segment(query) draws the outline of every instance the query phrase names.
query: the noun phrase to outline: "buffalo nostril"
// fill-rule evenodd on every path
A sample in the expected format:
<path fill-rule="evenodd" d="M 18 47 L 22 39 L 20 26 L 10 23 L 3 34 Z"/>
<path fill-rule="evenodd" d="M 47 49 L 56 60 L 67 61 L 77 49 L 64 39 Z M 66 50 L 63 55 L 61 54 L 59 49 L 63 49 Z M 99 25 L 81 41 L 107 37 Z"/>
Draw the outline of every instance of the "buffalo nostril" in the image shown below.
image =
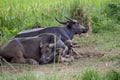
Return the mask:
<path fill-rule="evenodd" d="M 70 48 L 74 47 L 72 46 L 74 45 L 70 45 Z"/>
<path fill-rule="evenodd" d="M 88 31 L 88 29 L 85 30 Z"/>
<path fill-rule="evenodd" d="M 89 30 L 87 29 L 85 29 L 84 28 L 83 33 L 85 33 Z"/>

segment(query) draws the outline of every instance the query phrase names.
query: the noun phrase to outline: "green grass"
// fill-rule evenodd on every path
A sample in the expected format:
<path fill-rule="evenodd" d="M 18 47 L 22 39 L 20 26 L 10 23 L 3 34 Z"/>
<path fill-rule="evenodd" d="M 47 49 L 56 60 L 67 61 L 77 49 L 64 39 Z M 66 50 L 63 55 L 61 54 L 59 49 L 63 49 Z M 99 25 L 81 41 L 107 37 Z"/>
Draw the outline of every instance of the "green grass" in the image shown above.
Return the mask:
<path fill-rule="evenodd" d="M 119 36 L 120 32 L 115 31 L 117 32 L 108 32 L 110 31 L 106 32 L 108 31 L 97 34 L 99 33 L 96 34 L 93 34 L 84 39 L 79 38 L 75 38 L 76 42 L 77 40 L 80 45 L 81 46 L 96 47 L 100 49 L 101 50 L 111 50 L 109 51 L 114 50 L 115 50 L 119 52 L 120 52 L 120 42 L 119 44 L 120 40 L 120 34 Z"/>
<path fill-rule="evenodd" d="M 101 80 L 100 77 L 100 76 L 97 71 L 91 69 L 87 69 L 89 70 L 84 71 L 81 77 L 81 80 Z"/>
<path fill-rule="evenodd" d="M 43 28 L 44 27 L 49 26 L 58 25 L 54 18 L 56 16 L 61 19 L 65 21 L 64 16 L 68 16 L 73 17 L 73 15 L 71 13 L 75 12 L 71 10 L 76 7 L 74 6 L 81 6 L 88 7 L 90 9 L 90 13 L 94 14 L 94 10 L 100 10 L 100 8 L 104 7 L 104 5 L 105 3 L 111 1 L 109 0 L 104 0 L 104 2 L 101 0 L 93 1 L 95 0 L 86 0 L 88 1 L 80 0 L 59 0 L 55 1 L 55 0 L 23 0 L 1 0 L 0 3 L 0 27 L 1 33 L 5 34 L 6 35 L 7 33 L 10 37 L 16 34 L 18 32 L 24 29 L 28 29 L 32 27 L 32 26 L 35 22 L 39 22 Z M 9 30 L 13 30 L 9 32 L 12 33 L 9 35 L 10 34 L 6 32 L 4 27 L 5 27 Z M 97 12 L 96 14 L 98 14 Z"/>
<path fill-rule="evenodd" d="M 96 0 L 98 1 L 92 0 L 56 0 L 58 1 L 52 0 L 14 0 L 0 0 L 0 44 L 2 44 L 4 43 L 19 32 L 19 31 L 27 29 L 30 29 L 35 22 L 39 22 L 42 27 L 61 25 L 54 20 L 55 16 L 56 16 L 62 20 L 65 20 L 64 16 L 74 17 L 73 15 L 76 9 L 82 6 L 83 8 L 87 8 L 87 14 L 89 14 L 92 20 L 91 22 L 95 32 L 102 32 L 105 28 L 105 30 L 109 30 L 109 26 L 115 26 L 115 31 L 119 32 L 115 34 L 111 32 L 110 34 L 106 32 L 105 34 L 99 34 L 92 35 L 89 37 L 84 41 L 80 42 L 81 43 L 91 43 L 95 42 L 95 44 L 104 44 L 102 45 L 101 45 L 103 49 L 107 49 L 116 48 L 120 47 L 119 40 L 119 35 L 118 35 L 120 31 L 119 28 L 120 26 L 116 24 L 112 23 L 112 20 L 105 17 L 108 17 L 103 15 L 107 13 L 103 13 L 105 8 L 107 4 L 111 2 L 113 0 Z M 110 27 L 111 30 L 114 29 L 114 28 Z M 106 40 L 108 40 L 108 43 L 106 43 Z M 98 22 L 94 22 L 97 21 L 98 19 Z M 116 27 L 117 25 L 117 29 Z M 114 39 L 115 37 L 115 41 Z M 102 35 L 104 36 L 101 36 Z"/>
<path fill-rule="evenodd" d="M 27 73 L 29 72 L 22 72 L 24 73 L 19 73 L 12 75 L 14 74 L 10 74 L 6 73 L 0 74 L 0 80 L 40 80 L 41 79 L 42 80 L 40 76 L 37 76 L 31 72 Z"/>
<path fill-rule="evenodd" d="M 73 73 L 72 75 L 72 79 L 70 80 L 120 80 L 120 71 L 110 70 L 106 72 L 105 71 L 103 75 L 103 72 L 102 74 L 97 71 L 98 70 L 90 69 L 86 69 L 85 71 L 84 69 L 82 73 Z"/>
<path fill-rule="evenodd" d="M 99 59 L 102 60 L 106 60 L 111 61 L 120 60 L 120 54 L 114 55 L 116 54 L 106 54 L 108 55 L 105 55 Z"/>
<path fill-rule="evenodd" d="M 45 74 L 33 72 L 25 72 L 13 74 L 5 73 L 0 74 L 0 80 L 64 80 L 68 79 L 73 80 L 120 80 L 120 73 L 119 71 L 111 70 L 108 71 L 103 74 L 99 74 L 98 71 L 91 69 L 87 69 L 85 70 L 81 73 L 69 73 L 69 75 L 65 75 L 64 73 L 60 75 L 57 74 L 59 73 L 54 73 L 47 75 L 49 74 Z"/>
<path fill-rule="evenodd" d="M 120 80 L 120 72 L 112 70 L 109 71 L 103 76 L 103 80 Z"/>

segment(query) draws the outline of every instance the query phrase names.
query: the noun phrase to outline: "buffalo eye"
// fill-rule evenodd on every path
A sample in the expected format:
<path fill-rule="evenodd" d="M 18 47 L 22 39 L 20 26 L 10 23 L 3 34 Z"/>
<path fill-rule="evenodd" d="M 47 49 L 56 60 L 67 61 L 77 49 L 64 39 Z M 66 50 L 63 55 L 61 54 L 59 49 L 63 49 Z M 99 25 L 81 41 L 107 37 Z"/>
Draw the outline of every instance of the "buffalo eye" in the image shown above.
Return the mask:
<path fill-rule="evenodd" d="M 76 24 L 76 22 L 72 22 L 72 24 Z"/>

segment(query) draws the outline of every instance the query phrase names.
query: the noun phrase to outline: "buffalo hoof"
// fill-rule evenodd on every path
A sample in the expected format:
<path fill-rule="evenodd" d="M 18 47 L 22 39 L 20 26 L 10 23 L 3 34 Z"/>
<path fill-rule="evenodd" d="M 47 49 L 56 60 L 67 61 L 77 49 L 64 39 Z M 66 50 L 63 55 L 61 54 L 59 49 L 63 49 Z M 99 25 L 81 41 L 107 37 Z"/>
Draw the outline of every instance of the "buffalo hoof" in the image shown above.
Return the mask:
<path fill-rule="evenodd" d="M 72 58 L 61 57 L 61 62 L 68 62 L 68 63 L 73 61 L 70 59 Z"/>
<path fill-rule="evenodd" d="M 80 59 L 80 56 L 75 55 L 74 57 L 73 55 L 74 59 Z"/>
<path fill-rule="evenodd" d="M 74 60 L 74 57 L 73 56 L 69 57 L 71 58 L 71 62 L 75 61 Z"/>
<path fill-rule="evenodd" d="M 11 58 L 13 59 L 9 62 L 14 63 L 26 63 L 25 59 L 24 58 L 20 59 L 16 58 Z"/>
<path fill-rule="evenodd" d="M 70 60 L 70 62 L 73 62 L 74 60 L 74 56 L 68 55 L 66 55 L 66 58 Z"/>
<path fill-rule="evenodd" d="M 30 64 L 34 65 L 38 65 L 39 64 L 36 60 L 32 59 L 28 59 L 27 62 Z"/>

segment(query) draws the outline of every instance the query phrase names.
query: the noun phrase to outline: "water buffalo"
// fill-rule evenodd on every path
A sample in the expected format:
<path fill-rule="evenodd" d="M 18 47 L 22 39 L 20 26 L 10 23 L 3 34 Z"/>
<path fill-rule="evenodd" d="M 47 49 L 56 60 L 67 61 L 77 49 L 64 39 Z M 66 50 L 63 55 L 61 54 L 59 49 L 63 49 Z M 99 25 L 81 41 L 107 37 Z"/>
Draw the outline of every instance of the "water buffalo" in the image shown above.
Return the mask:
<path fill-rule="evenodd" d="M 54 52 L 55 48 L 63 48 L 63 53 L 61 54 L 65 55 L 67 53 L 68 49 L 67 47 L 60 38 L 57 38 L 54 34 L 48 33 L 44 33 L 42 34 L 41 34 L 37 36 L 32 37 L 18 38 L 14 38 L 10 40 L 0 48 L 0 56 L 1 56 L 7 60 L 11 62 L 22 63 L 38 64 L 38 62 L 41 63 L 47 63 L 51 61 L 52 59 L 53 61 L 54 56 L 58 54 Z"/>
<path fill-rule="evenodd" d="M 24 33 L 18 33 L 15 37 L 15 38 L 22 37 L 30 37 L 38 35 L 42 33 L 52 33 L 56 35 L 57 36 L 59 36 L 60 35 L 63 42 L 65 42 L 67 40 L 72 40 L 72 39 L 74 35 L 74 34 L 78 34 L 85 33 L 89 30 L 87 29 L 81 25 L 80 24 L 77 20 L 71 19 L 66 17 L 67 21 L 64 22 L 59 20 L 56 18 L 55 17 L 56 21 L 57 21 L 61 24 L 65 25 L 63 26 L 65 27 L 56 26 L 44 28 L 45 29 L 30 32 Z"/>
<path fill-rule="evenodd" d="M 32 29 L 24 30 L 20 32 L 18 33 L 21 34 L 33 32 L 38 31 L 43 29 L 45 28 L 36 28 Z"/>

